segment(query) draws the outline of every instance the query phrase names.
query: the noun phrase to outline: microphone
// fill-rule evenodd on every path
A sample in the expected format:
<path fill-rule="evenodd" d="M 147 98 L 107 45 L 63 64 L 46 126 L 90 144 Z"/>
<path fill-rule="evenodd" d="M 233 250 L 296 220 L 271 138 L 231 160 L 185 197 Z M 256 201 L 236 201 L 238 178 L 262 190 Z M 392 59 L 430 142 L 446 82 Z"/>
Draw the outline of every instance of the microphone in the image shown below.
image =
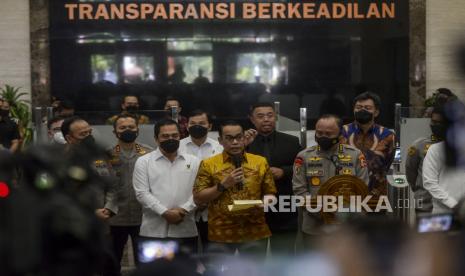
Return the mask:
<path fill-rule="evenodd" d="M 235 168 L 240 168 L 242 165 L 243 156 L 240 154 L 238 155 L 233 155 L 232 158 L 232 162 Z M 243 189 L 244 184 L 243 184 L 242 180 L 241 182 L 237 183 L 238 189 Z"/>

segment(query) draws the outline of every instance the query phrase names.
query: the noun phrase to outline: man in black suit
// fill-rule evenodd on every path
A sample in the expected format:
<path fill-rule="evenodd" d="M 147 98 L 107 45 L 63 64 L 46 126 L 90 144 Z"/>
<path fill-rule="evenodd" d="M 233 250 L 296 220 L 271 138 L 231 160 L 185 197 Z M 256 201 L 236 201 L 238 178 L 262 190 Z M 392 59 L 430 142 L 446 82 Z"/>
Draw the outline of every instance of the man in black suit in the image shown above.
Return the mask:
<path fill-rule="evenodd" d="M 292 184 L 293 165 L 295 157 L 301 149 L 300 143 L 298 138 L 275 130 L 276 120 L 276 114 L 274 107 L 271 103 L 258 103 L 252 106 L 249 117 L 252 123 L 255 127 L 256 131 L 251 130 L 246 133 L 256 136 L 254 140 L 248 146 L 247 152 L 263 156 L 267 159 L 269 165 L 275 181 L 276 187 L 278 191 L 277 196 L 285 195 L 286 196 L 293 195 Z M 295 237 L 297 229 L 297 213 L 279 213 L 269 212 L 266 214 L 267 222 L 272 232 L 272 236 L 270 240 L 271 249 L 274 254 L 293 254 L 295 245 Z"/>

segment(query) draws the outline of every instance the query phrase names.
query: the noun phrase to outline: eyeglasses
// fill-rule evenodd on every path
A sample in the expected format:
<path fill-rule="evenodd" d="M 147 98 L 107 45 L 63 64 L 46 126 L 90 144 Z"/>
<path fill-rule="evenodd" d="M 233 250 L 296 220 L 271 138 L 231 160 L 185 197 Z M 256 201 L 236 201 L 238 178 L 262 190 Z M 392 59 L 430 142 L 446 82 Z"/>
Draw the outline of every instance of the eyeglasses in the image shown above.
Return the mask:
<path fill-rule="evenodd" d="M 243 141 L 244 139 L 244 135 L 242 134 L 241 134 L 234 136 L 226 135 L 223 139 L 230 143 L 233 143 L 234 141 L 235 140 L 239 142 Z"/>

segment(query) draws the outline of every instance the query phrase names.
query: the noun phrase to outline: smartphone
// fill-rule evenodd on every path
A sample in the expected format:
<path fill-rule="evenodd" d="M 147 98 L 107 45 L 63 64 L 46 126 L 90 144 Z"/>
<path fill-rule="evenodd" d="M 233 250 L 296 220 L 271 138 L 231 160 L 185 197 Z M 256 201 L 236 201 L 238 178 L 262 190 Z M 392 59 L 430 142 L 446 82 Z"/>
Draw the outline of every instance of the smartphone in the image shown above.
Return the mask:
<path fill-rule="evenodd" d="M 417 231 L 420 233 L 443 232 L 448 231 L 451 229 L 453 220 L 453 214 L 451 213 L 446 213 L 444 214 L 439 214 L 427 215 L 419 217 L 418 220 Z"/>
<path fill-rule="evenodd" d="M 163 258 L 171 260 L 175 257 L 179 250 L 179 246 L 178 242 L 174 241 L 157 241 L 148 240 L 144 241 L 140 241 L 138 244 L 138 255 L 140 263 L 146 263 L 151 262 L 157 259 Z"/>
<path fill-rule="evenodd" d="M 395 151 L 395 153 L 393 163 L 398 164 L 400 164 L 402 160 L 401 155 L 401 150 L 400 148 L 396 148 Z"/>

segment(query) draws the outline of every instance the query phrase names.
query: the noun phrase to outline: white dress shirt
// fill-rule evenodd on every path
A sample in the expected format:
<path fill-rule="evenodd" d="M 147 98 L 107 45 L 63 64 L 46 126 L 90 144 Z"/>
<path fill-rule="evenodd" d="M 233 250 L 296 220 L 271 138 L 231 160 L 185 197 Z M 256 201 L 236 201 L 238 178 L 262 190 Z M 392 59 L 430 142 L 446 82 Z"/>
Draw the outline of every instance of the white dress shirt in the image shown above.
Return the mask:
<path fill-rule="evenodd" d="M 215 155 L 223 152 L 223 148 L 218 142 L 208 136 L 204 143 L 199 146 L 193 142 L 191 136 L 188 136 L 180 141 L 180 146 L 179 151 L 187 153 L 193 155 L 202 160 L 209 158 Z M 195 218 L 198 222 L 201 217 L 203 221 L 208 222 L 208 209 L 206 209 L 201 212 L 197 213 Z"/>
<path fill-rule="evenodd" d="M 185 152 L 192 155 L 196 156 L 198 159 L 202 160 L 223 152 L 223 148 L 218 142 L 208 136 L 204 143 L 199 146 L 195 144 L 192 140 L 191 136 L 188 136 L 180 141 L 180 145 L 179 150 L 181 152 Z"/>
<path fill-rule="evenodd" d="M 200 160 L 194 156 L 179 151 L 176 159 L 172 162 L 158 149 L 139 158 L 135 165 L 133 177 L 133 184 L 137 200 L 141 203 L 143 210 L 142 222 L 140 231 L 140 235 L 146 237 L 167 238 L 165 237 L 179 238 L 192 237 L 197 236 L 197 231 L 194 218 L 195 203 L 193 201 L 193 186 L 200 163 Z M 183 208 L 189 212 L 179 224 L 169 224 L 161 215 L 170 208 L 175 208 L 177 207 Z"/>
<path fill-rule="evenodd" d="M 449 212 L 456 206 L 458 202 L 465 194 L 465 170 L 462 168 L 450 168 L 446 167 L 446 163 L 445 142 L 440 142 L 430 146 L 423 162 L 423 184 L 425 189 L 429 191 L 433 198 L 433 213 L 438 213 Z"/>

